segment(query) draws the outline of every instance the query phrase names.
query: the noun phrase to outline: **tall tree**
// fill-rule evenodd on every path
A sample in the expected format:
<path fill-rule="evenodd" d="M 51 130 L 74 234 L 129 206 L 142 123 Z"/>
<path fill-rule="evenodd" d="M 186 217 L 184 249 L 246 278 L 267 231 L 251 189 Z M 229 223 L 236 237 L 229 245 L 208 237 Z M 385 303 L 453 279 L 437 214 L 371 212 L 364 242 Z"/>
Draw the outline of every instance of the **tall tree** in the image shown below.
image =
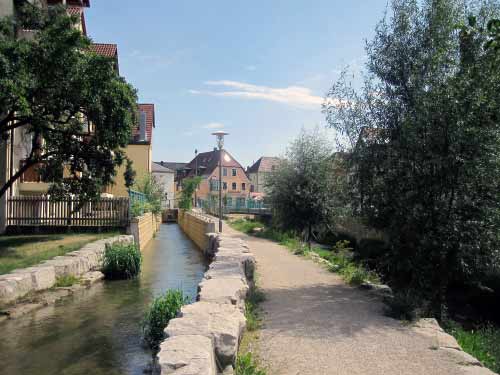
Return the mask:
<path fill-rule="evenodd" d="M 16 16 L 0 20 L 0 136 L 4 142 L 15 128 L 17 137 L 22 136 L 31 146 L 27 153 L 25 162 L 19 169 L 0 189 L 1 197 L 28 168 L 38 167 L 45 180 L 52 183 L 51 190 L 52 195 L 77 194 L 84 199 L 98 196 L 103 187 L 111 184 L 117 166 L 123 162 L 124 156 L 120 149 L 127 145 L 136 116 L 136 91 L 114 70 L 114 63 L 111 59 L 89 52 L 90 40 L 75 27 L 76 18 L 68 16 L 62 7 L 41 10 L 28 4 L 22 6 Z M 19 37 L 18 30 L 33 29 L 29 37 Z"/>
<path fill-rule="evenodd" d="M 303 130 L 297 139 L 291 143 L 285 157 L 281 162 L 279 166 L 266 180 L 266 187 L 269 191 L 267 198 L 273 208 L 276 221 L 286 230 L 290 230 L 300 233 L 309 243 L 312 239 L 313 230 L 320 225 L 329 225 L 337 214 L 336 209 L 341 206 L 338 201 L 339 197 L 338 180 L 334 172 L 333 152 L 325 136 L 317 130 L 309 132 Z"/>
<path fill-rule="evenodd" d="M 386 18 L 377 26 L 375 38 L 367 46 L 367 78 L 362 92 L 355 91 L 345 78 L 334 85 L 324 108 L 330 126 L 346 137 L 338 138 L 353 154 L 352 160 L 353 182 L 351 189 L 354 206 L 370 225 L 384 231 L 392 241 L 387 267 L 395 285 L 409 288 L 432 302 L 438 316 L 442 311 L 447 290 L 451 283 L 474 280 L 499 259 L 500 217 L 500 88 L 500 62 L 498 50 L 487 48 L 492 36 L 486 25 L 499 14 L 500 4 L 496 1 L 427 0 L 392 0 L 391 18 Z"/>

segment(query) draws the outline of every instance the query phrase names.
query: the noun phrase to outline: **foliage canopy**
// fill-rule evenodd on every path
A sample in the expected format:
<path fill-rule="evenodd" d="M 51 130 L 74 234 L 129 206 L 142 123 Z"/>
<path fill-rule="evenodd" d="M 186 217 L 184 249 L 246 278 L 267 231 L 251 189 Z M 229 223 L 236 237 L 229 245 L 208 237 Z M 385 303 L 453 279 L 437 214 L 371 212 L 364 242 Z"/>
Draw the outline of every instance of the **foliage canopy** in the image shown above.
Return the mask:
<path fill-rule="evenodd" d="M 52 183 L 51 195 L 77 194 L 83 199 L 98 196 L 104 187 L 112 183 L 116 167 L 122 164 L 124 156 L 120 148 L 125 147 L 130 139 L 131 129 L 135 123 L 137 97 L 134 88 L 118 75 L 113 60 L 90 52 L 90 40 L 75 27 L 78 18 L 68 16 L 63 7 L 51 7 L 47 12 L 25 3 L 14 16 L 0 20 L 0 135 L 3 142 L 11 136 L 11 130 L 16 129 L 16 138 L 22 137 L 29 148 L 26 152 L 26 161 L 8 182 L 0 188 L 0 197 L 27 170 L 32 167 L 39 168 L 45 181 Z"/>
<path fill-rule="evenodd" d="M 391 245 L 386 261 L 386 269 L 395 285 L 408 287 L 431 301 L 436 313 L 441 313 L 447 288 L 454 282 L 473 281 L 499 260 L 500 215 L 500 55 L 493 39 L 500 7 L 497 1 L 466 1 L 454 0 L 392 0 L 391 16 L 386 18 L 377 26 L 375 38 L 367 44 L 367 74 L 362 90 L 355 90 L 345 75 L 331 88 L 324 110 L 330 127 L 338 130 L 338 143 L 351 153 L 350 166 L 353 176 L 349 191 L 354 209 L 369 225 L 386 233 Z"/>

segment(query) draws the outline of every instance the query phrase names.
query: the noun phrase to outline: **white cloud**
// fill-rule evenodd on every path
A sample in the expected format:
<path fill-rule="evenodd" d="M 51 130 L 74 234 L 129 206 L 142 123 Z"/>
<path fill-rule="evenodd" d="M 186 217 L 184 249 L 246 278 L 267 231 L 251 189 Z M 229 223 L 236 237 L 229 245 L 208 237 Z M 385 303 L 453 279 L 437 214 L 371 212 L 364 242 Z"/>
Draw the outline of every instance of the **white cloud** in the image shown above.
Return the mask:
<path fill-rule="evenodd" d="M 206 81 L 204 84 L 208 86 L 219 86 L 230 90 L 222 91 L 211 91 L 189 90 L 190 94 L 201 95 L 207 95 L 221 97 L 235 97 L 247 99 L 257 99 L 277 102 L 293 106 L 314 109 L 318 109 L 324 101 L 323 97 L 314 95 L 310 89 L 300 86 L 291 86 L 284 88 L 276 88 L 265 86 L 255 85 L 247 83 L 227 80 L 221 80 L 217 81 Z"/>
<path fill-rule="evenodd" d="M 207 129 L 222 129 L 226 126 L 224 124 L 215 122 L 210 122 L 212 123 L 208 123 L 202 126 L 202 128 Z"/>

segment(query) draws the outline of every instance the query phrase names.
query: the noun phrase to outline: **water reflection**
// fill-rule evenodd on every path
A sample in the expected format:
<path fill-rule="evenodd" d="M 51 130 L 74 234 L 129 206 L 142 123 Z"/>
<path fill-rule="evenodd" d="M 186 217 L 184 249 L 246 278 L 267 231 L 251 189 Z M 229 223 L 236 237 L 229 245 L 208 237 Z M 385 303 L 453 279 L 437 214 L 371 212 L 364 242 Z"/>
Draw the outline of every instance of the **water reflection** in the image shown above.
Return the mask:
<path fill-rule="evenodd" d="M 0 324 L 1 335 L 0 346 L 0 374 L 47 375 L 105 375 L 142 374 L 151 359 L 151 353 L 142 346 L 140 335 L 140 323 L 146 308 L 153 296 L 163 292 L 170 288 L 180 288 L 193 300 L 196 294 L 197 286 L 206 268 L 206 264 L 201 254 L 194 245 L 181 231 L 177 225 L 163 225 L 155 240 L 143 252 L 143 270 L 139 279 L 127 281 L 107 282 L 96 286 L 76 296 L 64 300 L 56 306 L 50 306 L 19 319 Z"/>

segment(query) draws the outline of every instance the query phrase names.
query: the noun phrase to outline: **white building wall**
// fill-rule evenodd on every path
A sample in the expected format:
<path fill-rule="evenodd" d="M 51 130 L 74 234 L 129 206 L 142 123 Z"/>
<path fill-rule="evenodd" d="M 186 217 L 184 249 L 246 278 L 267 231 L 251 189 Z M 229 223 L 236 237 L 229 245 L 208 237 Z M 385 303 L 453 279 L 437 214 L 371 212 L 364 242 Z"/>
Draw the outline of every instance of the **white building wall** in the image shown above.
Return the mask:
<path fill-rule="evenodd" d="M 166 208 L 173 208 L 175 204 L 175 185 L 174 180 L 175 172 L 153 172 L 153 175 L 158 182 L 163 186 L 165 193 L 165 202 Z"/>

